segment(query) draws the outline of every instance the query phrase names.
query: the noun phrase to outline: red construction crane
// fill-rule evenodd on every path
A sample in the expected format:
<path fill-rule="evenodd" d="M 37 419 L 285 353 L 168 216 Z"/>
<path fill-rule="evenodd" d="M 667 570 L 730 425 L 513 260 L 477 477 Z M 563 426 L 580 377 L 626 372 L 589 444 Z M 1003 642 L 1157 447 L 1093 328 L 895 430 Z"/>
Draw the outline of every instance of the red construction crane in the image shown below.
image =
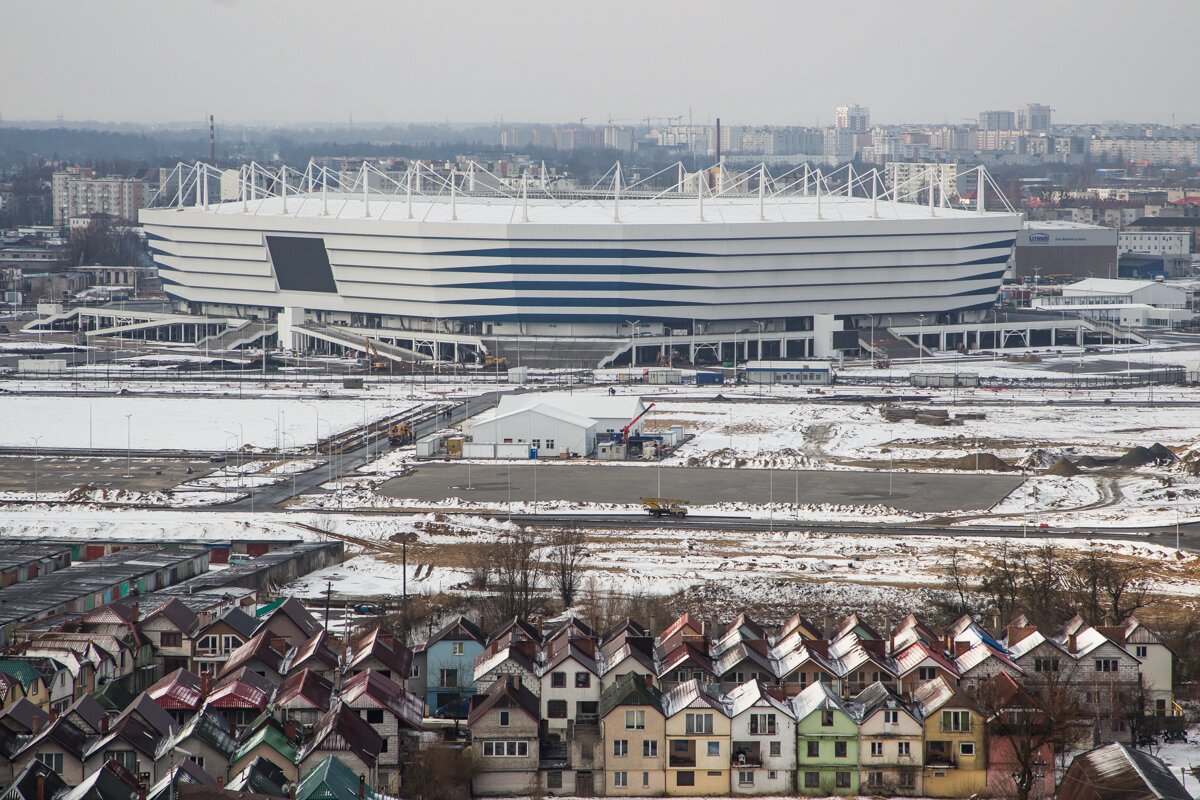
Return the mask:
<path fill-rule="evenodd" d="M 629 431 L 636 423 L 639 420 L 655 406 L 655 403 L 650 403 L 645 409 L 626 425 L 621 429 L 621 442 L 623 443 L 627 441 Z"/>

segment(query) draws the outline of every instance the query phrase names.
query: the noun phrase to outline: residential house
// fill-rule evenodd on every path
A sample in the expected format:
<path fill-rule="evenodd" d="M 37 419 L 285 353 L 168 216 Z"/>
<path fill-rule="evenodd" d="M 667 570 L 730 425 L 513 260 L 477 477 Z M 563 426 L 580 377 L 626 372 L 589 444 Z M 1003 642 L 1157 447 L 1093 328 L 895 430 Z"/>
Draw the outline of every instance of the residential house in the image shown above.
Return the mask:
<path fill-rule="evenodd" d="M 958 684 L 966 691 L 973 692 L 995 675 L 1003 673 L 1017 680 L 1024 680 L 1025 671 L 1009 657 L 1002 647 L 987 641 L 981 641 L 973 645 L 963 640 L 955 640 L 955 649 L 954 671 L 958 674 Z"/>
<path fill-rule="evenodd" d="M 545 732 L 564 741 L 580 721 L 595 726 L 599 719 L 599 701 L 601 693 L 598 666 L 595 659 L 596 643 L 592 638 L 557 638 L 548 642 L 544 654 L 545 659 L 540 678 L 540 703 Z"/>
<path fill-rule="evenodd" d="M 707 653 L 707 644 L 677 636 L 665 644 L 660 642 L 656 647 L 656 659 L 658 683 L 665 692 L 685 683 L 693 680 L 708 684 L 717 683 L 716 668 Z"/>
<path fill-rule="evenodd" d="M 295 800 L 361 800 L 377 796 L 363 774 L 357 773 L 350 767 L 334 756 L 328 756 L 305 773 L 295 790 Z"/>
<path fill-rule="evenodd" d="M 539 669 L 537 663 L 540 653 L 540 646 L 537 640 L 529 638 L 529 632 L 521 627 L 516 627 L 489 643 L 477 657 L 473 669 L 473 682 L 477 695 L 489 689 L 493 683 L 508 676 L 519 679 L 520 685 L 536 696 L 540 691 Z M 442 667 L 438 676 L 429 676 L 436 681 L 434 688 L 439 692 L 460 695 L 466 694 L 463 690 L 465 678 L 454 668 Z M 448 716 L 443 712 L 444 706 L 432 710 L 434 714 Z"/>
<path fill-rule="evenodd" d="M 31 760 L 38 760 L 58 774 L 68 786 L 79 785 L 85 778 L 84 757 L 90 747 L 99 737 L 67 716 L 60 716 L 40 732 L 36 732 L 17 753 L 13 761 L 14 770 L 21 771 Z"/>
<path fill-rule="evenodd" d="M 427 713 L 470 697 L 475 693 L 473 674 L 475 660 L 484 649 L 486 638 L 477 626 L 463 616 L 458 616 L 431 636 L 422 644 L 415 648 L 406 687 L 422 698 L 426 705 Z M 451 670 L 452 676 L 449 688 L 441 685 L 444 675 L 443 670 Z"/>
<path fill-rule="evenodd" d="M 925 763 L 923 794 L 929 797 L 964 797 L 983 792 L 987 785 L 985 722 L 973 699 L 940 677 L 918 688 L 913 696 L 924 723 Z"/>
<path fill-rule="evenodd" d="M 215 710 L 207 708 L 193 716 L 176 734 L 170 742 L 171 747 L 187 753 L 186 757 L 223 784 L 230 778 L 229 767 L 238 748 L 237 741 L 224 716 Z"/>
<path fill-rule="evenodd" d="M 606 636 L 602 641 L 597 667 L 599 671 L 601 692 L 606 691 L 628 674 L 639 674 L 650 686 L 657 682 L 657 670 L 654 658 L 654 639 L 643 629 L 624 628 L 610 636 Z"/>
<path fill-rule="evenodd" d="M 285 639 L 290 647 L 299 647 L 324 628 L 298 600 L 288 597 L 285 601 L 272 610 L 262 628 L 269 632 L 271 636 Z"/>
<path fill-rule="evenodd" d="M 1131 650 L 1140 663 L 1141 684 L 1151 711 L 1158 716 L 1174 716 L 1183 713 L 1175 701 L 1173 690 L 1173 678 L 1174 652 L 1151 630 L 1140 622 L 1136 617 L 1131 616 L 1122 624 L 1126 650 Z"/>
<path fill-rule="evenodd" d="M 218 786 L 217 780 L 192 759 L 184 758 L 175 762 L 168 769 L 165 775 L 146 790 L 146 800 L 178 800 L 183 786 L 199 786 L 208 787 L 215 790 Z"/>
<path fill-rule="evenodd" d="M 715 673 L 719 680 L 721 690 L 727 692 L 749 681 L 760 681 L 768 685 L 774 685 L 777 681 L 770 655 L 768 642 L 764 639 L 746 639 L 730 646 L 722 651 L 714 664 Z"/>
<path fill-rule="evenodd" d="M 473 792 L 480 795 L 529 795 L 540 785 L 538 769 L 539 761 L 540 706 L 538 699 L 518 675 L 502 674 L 494 680 L 486 692 L 473 696 L 468 722 L 472 738 L 472 747 L 478 759 L 478 772 L 474 781 Z"/>
<path fill-rule="evenodd" d="M 269 759 L 259 756 L 246 761 L 239 771 L 235 773 L 231 772 L 232 776 L 226 787 L 231 791 L 264 795 L 277 798 L 289 796 L 290 785 L 295 783 L 295 779 L 288 777 L 289 773 Z"/>
<path fill-rule="evenodd" d="M 239 776 L 256 761 L 265 761 L 270 763 L 285 776 L 287 782 L 296 782 L 300 774 L 297 765 L 299 749 L 296 739 L 294 725 L 287 730 L 269 715 L 263 715 L 253 728 L 248 728 L 240 740 L 237 748 L 230 761 L 229 773 L 234 776 Z"/>
<path fill-rule="evenodd" d="M 86 778 L 64 795 L 60 800 L 123 800 L 140 796 L 143 787 L 138 778 L 115 761 L 109 761 L 96 769 L 90 770 Z"/>
<path fill-rule="evenodd" d="M 789 703 L 772 694 L 760 680 L 750 680 L 730 690 L 726 698 L 730 720 L 730 773 L 731 793 L 738 795 L 769 794 L 788 794 L 793 791 L 796 766 L 795 736 L 796 728 L 792 707 Z"/>
<path fill-rule="evenodd" d="M 829 683 L 821 681 L 810 685 L 791 700 L 796 723 L 797 771 L 797 792 L 804 795 L 857 795 L 859 786 L 859 726 L 853 712 Z"/>
<path fill-rule="evenodd" d="M 775 673 L 779 678 L 785 696 L 790 698 L 796 696 L 815 683 L 825 683 L 832 686 L 837 678 L 835 667 L 828 654 L 828 642 L 805 639 L 795 630 L 771 650 Z"/>
<path fill-rule="evenodd" d="M 61 797 L 69 788 L 59 775 L 42 761 L 34 759 L 28 762 L 20 772 L 11 779 L 11 783 L 4 783 L 7 787 L 0 796 L 0 800 L 48 800 Z"/>
<path fill-rule="evenodd" d="M 287 673 L 296 649 L 288 644 L 288 640 L 280 636 L 273 635 L 269 629 L 263 629 L 260 633 L 245 643 L 231 654 L 218 676 L 218 680 L 222 680 L 229 675 L 244 669 L 268 680 L 273 684 L 278 685 Z"/>
<path fill-rule="evenodd" d="M 817 641 L 824 641 L 824 634 L 822 628 L 816 625 L 798 612 L 787 619 L 775 632 L 771 640 L 773 645 L 795 635 L 801 640 Z"/>
<path fill-rule="evenodd" d="M 985 721 L 987 732 L 987 785 L 990 793 L 1017 796 L 1017 783 L 1013 778 L 1026 768 L 1032 768 L 1032 792 L 1034 797 L 1053 797 L 1056 785 L 1056 769 L 1054 743 L 1054 721 L 1048 718 L 1045 705 L 1005 673 L 998 673 L 979 689 L 979 697 L 989 715 Z"/>
<path fill-rule="evenodd" d="M 260 621 L 238 609 L 231 609 L 198 632 L 193 648 L 193 671 L 198 674 L 215 676 L 221 672 L 231 653 L 238 649 L 247 641 L 254 637 L 260 625 Z"/>
<path fill-rule="evenodd" d="M 1057 800 L 1192 800 L 1191 794 L 1180 782 L 1173 771 L 1158 758 L 1144 751 L 1133 749 L 1123 744 L 1113 743 L 1076 756 L 1067 770 L 1057 795 Z"/>
<path fill-rule="evenodd" d="M 666 791 L 667 795 L 725 795 L 730 793 L 731 726 L 730 719 L 716 686 L 692 678 L 667 692 L 662 697 L 667 752 Z"/>
<path fill-rule="evenodd" d="M 144 692 L 111 723 L 106 731 L 102 730 L 99 739 L 92 741 L 85 754 L 84 766 L 87 773 L 91 773 L 110 761 L 115 761 L 137 779 L 140 784 L 150 785 L 159 780 L 169 768 L 172 756 L 169 745 L 179 727 L 169 714 Z"/>
<path fill-rule="evenodd" d="M 938 643 L 929 643 L 923 640 L 912 641 L 892 656 L 896 672 L 896 689 L 901 694 L 910 698 L 918 687 L 940 676 L 953 685 L 957 683 L 958 676 L 954 663 L 944 655 Z"/>
<path fill-rule="evenodd" d="M 206 701 L 206 706 L 219 710 L 225 715 L 235 733 L 261 715 L 275 695 L 277 688 L 270 680 L 253 672 L 247 667 L 243 667 L 223 678 L 212 687 Z"/>
<path fill-rule="evenodd" d="M 311 736 L 306 739 L 297 756 L 297 763 L 301 776 L 327 757 L 334 756 L 357 774 L 364 775 L 369 782 L 377 783 L 379 776 L 379 758 L 383 745 L 383 739 L 371 726 L 349 707 L 337 702 L 317 723 Z"/>
<path fill-rule="evenodd" d="M 148 689 L 145 693 L 174 718 L 178 725 L 182 726 L 196 714 L 204 703 L 207 687 L 203 678 L 183 668 L 179 668 L 163 678 Z"/>
<path fill-rule="evenodd" d="M 333 684 L 321 674 L 306 669 L 291 674 L 280 686 L 275 696 L 273 706 L 284 721 L 293 721 L 302 729 L 311 729 L 330 708 L 334 689 Z"/>
<path fill-rule="evenodd" d="M 101 644 L 108 652 L 116 654 L 122 649 L 128 652 L 130 658 L 122 658 L 118 653 L 117 679 L 122 681 L 129 692 L 136 694 L 143 691 L 159 679 L 163 673 L 155 645 L 141 632 L 139 603 L 126 600 L 108 604 L 88 611 L 79 620 L 80 633 L 75 634 L 85 641 L 94 641 Z"/>
<path fill-rule="evenodd" d="M 50 693 L 45 683 L 45 678 L 42 673 L 27 661 L 21 659 L 3 658 L 0 662 L 0 673 L 18 682 L 21 686 L 20 692 L 25 699 L 41 708 L 45 711 L 49 711 L 51 706 Z"/>
<path fill-rule="evenodd" d="M 0 671 L 0 713 L 8 710 L 21 703 L 29 703 L 25 694 L 25 687 L 17 677 Z"/>
<path fill-rule="evenodd" d="M 883 682 L 895 687 L 897 668 L 894 661 L 886 654 L 886 643 L 881 639 L 860 637 L 856 631 L 860 624 L 830 643 L 828 652 L 830 664 L 837 678 L 835 684 L 844 698 L 848 699 L 874 683 Z"/>
<path fill-rule="evenodd" d="M 1098 628 L 1086 625 L 1077 615 L 1051 638 L 1062 648 L 1073 663 L 1074 683 L 1081 695 L 1083 711 L 1091 721 L 1092 743 L 1096 745 L 1114 741 L 1129 742 L 1133 736 L 1132 723 L 1148 712 L 1141 684 L 1140 661 L 1125 647 L 1124 628 Z"/>
<path fill-rule="evenodd" d="M 371 670 L 350 677 L 343 685 L 340 691 L 341 702 L 361 717 L 379 735 L 381 742 L 378 764 L 377 785 L 391 793 L 399 791 L 401 766 L 405 757 L 416 748 L 416 735 L 422 730 L 424 702 L 395 681 Z"/>
<path fill-rule="evenodd" d="M 644 675 L 630 670 L 614 684 L 602 692 L 600 704 L 601 724 L 601 740 L 604 744 L 603 786 L 594 787 L 598 793 L 608 796 L 629 796 L 642 797 L 664 794 L 666 787 L 666 731 L 662 694 Z M 584 777 L 576 774 L 577 787 Z M 588 787 L 576 790 L 581 795 Z"/>
<path fill-rule="evenodd" d="M 865 689 L 854 698 L 852 705 L 859 721 L 860 785 L 865 793 L 908 796 L 920 795 L 923 786 L 924 748 L 924 725 L 918 709 L 885 683 L 875 683 Z M 907 648 L 924 646 L 919 642 Z"/>
<path fill-rule="evenodd" d="M 163 667 L 163 672 L 168 673 L 178 669 L 187 669 L 192 666 L 193 642 L 200 627 L 200 619 L 190 608 L 177 598 L 172 598 L 144 617 L 139 624 L 141 631 L 158 649 L 158 655 Z"/>
<path fill-rule="evenodd" d="M 340 683 L 340 660 L 338 654 L 331 645 L 327 633 L 323 630 L 316 634 L 298 648 L 286 666 L 289 675 L 298 671 L 305 670 L 318 674 L 332 684 Z"/>
<path fill-rule="evenodd" d="M 0 727 L 21 735 L 31 735 L 43 729 L 50 719 L 49 713 L 40 707 L 23 698 L 5 707 L 0 713 Z"/>
<path fill-rule="evenodd" d="M 396 681 L 404 681 L 411 671 L 412 657 L 411 651 L 401 643 L 395 641 L 394 637 L 377 628 L 350 643 L 343 672 L 348 677 L 369 670 Z"/>

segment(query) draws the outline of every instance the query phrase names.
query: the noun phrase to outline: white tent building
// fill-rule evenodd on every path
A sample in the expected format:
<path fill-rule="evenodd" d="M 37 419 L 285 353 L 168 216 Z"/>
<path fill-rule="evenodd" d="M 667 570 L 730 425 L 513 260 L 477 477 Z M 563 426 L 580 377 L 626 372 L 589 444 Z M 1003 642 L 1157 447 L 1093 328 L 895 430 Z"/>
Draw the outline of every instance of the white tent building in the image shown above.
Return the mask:
<path fill-rule="evenodd" d="M 554 392 L 510 395 L 502 396 L 495 411 L 497 416 L 521 409 L 541 404 L 552 406 L 595 421 L 595 433 L 603 438 L 606 433 L 618 432 L 644 411 L 646 407 L 639 396 Z M 642 428 L 641 420 L 630 429 L 631 436 L 639 434 Z"/>
<path fill-rule="evenodd" d="M 479 445 L 494 445 L 493 454 L 500 457 L 534 457 L 557 457 L 563 454 L 589 455 L 595 447 L 597 421 L 546 403 L 538 403 L 505 411 L 501 408 L 479 420 L 471 427 L 472 449 L 476 451 Z"/>

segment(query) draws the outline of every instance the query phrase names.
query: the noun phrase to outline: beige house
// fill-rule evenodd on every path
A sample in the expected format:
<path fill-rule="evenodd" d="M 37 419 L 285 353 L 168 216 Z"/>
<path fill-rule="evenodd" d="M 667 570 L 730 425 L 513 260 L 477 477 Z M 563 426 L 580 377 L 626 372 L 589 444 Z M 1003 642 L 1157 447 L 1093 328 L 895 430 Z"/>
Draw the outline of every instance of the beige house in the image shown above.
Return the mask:
<path fill-rule="evenodd" d="M 693 679 L 682 683 L 663 696 L 667 756 L 666 791 L 667 795 L 726 795 L 730 792 L 731 721 L 716 688 Z"/>
<path fill-rule="evenodd" d="M 641 674 L 629 672 L 601 695 L 600 705 L 601 723 L 601 740 L 604 746 L 604 781 L 599 793 L 608 796 L 633 796 L 640 797 L 663 794 L 665 790 L 665 724 L 661 693 Z"/>

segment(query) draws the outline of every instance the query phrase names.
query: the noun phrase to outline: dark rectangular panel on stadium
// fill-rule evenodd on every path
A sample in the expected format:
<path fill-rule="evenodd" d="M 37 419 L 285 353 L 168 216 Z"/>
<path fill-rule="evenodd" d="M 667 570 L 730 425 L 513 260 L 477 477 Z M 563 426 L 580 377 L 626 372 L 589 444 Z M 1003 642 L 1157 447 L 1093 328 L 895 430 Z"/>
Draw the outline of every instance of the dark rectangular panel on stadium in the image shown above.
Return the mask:
<path fill-rule="evenodd" d="M 333 293 L 338 292 L 323 239 L 314 237 L 265 236 L 268 250 L 281 290 Z"/>

